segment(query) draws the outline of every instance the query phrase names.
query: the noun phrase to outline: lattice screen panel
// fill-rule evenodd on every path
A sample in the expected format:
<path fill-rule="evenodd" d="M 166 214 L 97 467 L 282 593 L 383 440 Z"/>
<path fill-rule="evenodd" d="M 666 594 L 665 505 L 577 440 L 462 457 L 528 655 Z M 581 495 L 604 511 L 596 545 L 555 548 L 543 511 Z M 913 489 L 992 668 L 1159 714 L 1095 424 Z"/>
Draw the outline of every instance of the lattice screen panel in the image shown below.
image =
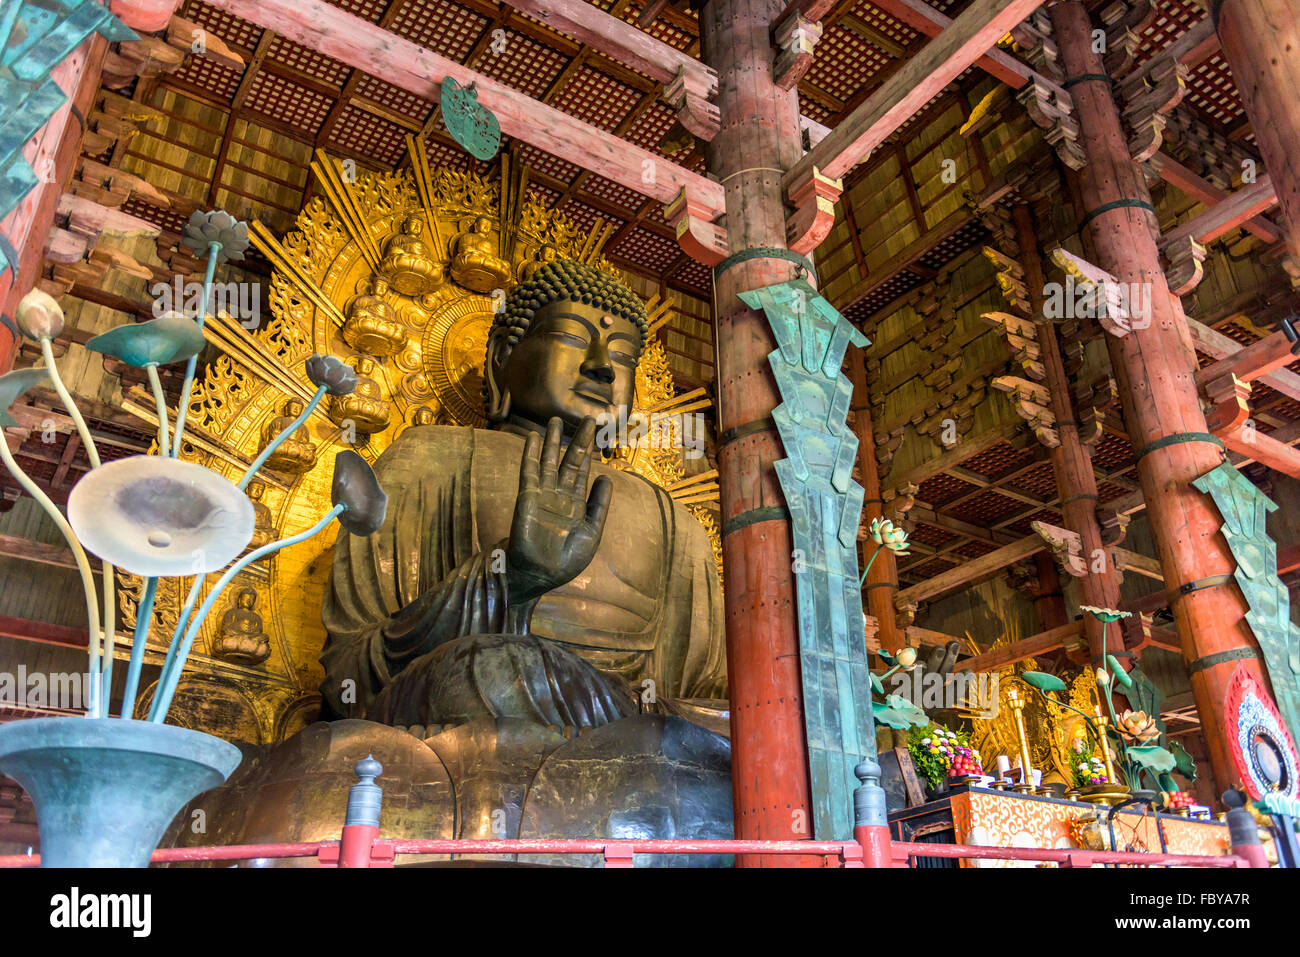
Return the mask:
<path fill-rule="evenodd" d="M 865 85 L 875 73 L 891 62 L 890 57 L 845 27 L 836 25 L 825 30 L 814 50 L 814 61 L 806 80 L 846 103 Z"/>
<path fill-rule="evenodd" d="M 660 101 L 656 101 L 649 109 L 645 111 L 624 135 L 625 139 L 648 150 L 657 151 L 658 144 L 671 128 L 675 120 L 674 114 Z M 679 156 L 671 157 L 677 162 L 683 157 Z"/>
<path fill-rule="evenodd" d="M 1020 512 L 1026 507 L 1024 503 L 1006 496 L 993 489 L 988 489 L 944 511 L 964 521 L 986 527 Z"/>
<path fill-rule="evenodd" d="M 938 507 L 966 493 L 976 491 L 978 486 L 946 474 L 941 473 L 927 479 L 919 485 L 918 499 L 933 506 Z"/>
<path fill-rule="evenodd" d="M 319 129 L 335 101 L 321 94 L 293 83 L 275 74 L 260 72 L 255 79 L 245 102 L 249 108 L 278 119 L 303 132 L 314 135 Z"/>
<path fill-rule="evenodd" d="M 242 74 L 206 57 L 190 57 L 172 76 L 179 80 L 190 84 L 210 95 L 216 100 L 228 104 L 232 102 L 240 84 Z"/>
<path fill-rule="evenodd" d="M 573 75 L 554 102 L 555 107 L 600 129 L 609 131 L 615 129 L 630 112 L 642 95 L 639 91 L 591 68 L 583 68 Z"/>
<path fill-rule="evenodd" d="M 909 26 L 878 9 L 868 0 L 862 0 L 853 11 L 854 15 L 903 47 L 907 47 L 921 38 L 921 34 Z"/>
<path fill-rule="evenodd" d="M 181 16 L 210 31 L 223 41 L 249 49 L 256 46 L 262 34 L 262 28 L 240 18 L 226 13 L 196 0 L 187 0 L 180 10 Z"/>
<path fill-rule="evenodd" d="M 1244 117 L 1244 110 L 1234 85 L 1230 69 L 1221 54 L 1217 53 L 1193 70 L 1188 85 L 1187 99 L 1206 115 L 1227 126 L 1233 126 Z"/>
<path fill-rule="evenodd" d="M 973 560 L 997 550 L 999 546 L 995 544 L 981 540 L 972 540 L 953 550 L 952 554 L 956 555 L 968 560 Z"/>
<path fill-rule="evenodd" d="M 1045 462 L 1019 475 L 1007 482 L 1007 486 L 1030 496 L 1044 500 L 1050 500 L 1056 496 L 1057 490 L 1053 468 L 1049 462 Z"/>
<path fill-rule="evenodd" d="M 405 5 L 391 23 L 390 30 L 439 54 L 462 63 L 490 21 L 470 10 L 448 0 L 406 0 Z"/>
<path fill-rule="evenodd" d="M 1099 441 L 1094 450 L 1093 459 L 1094 467 L 1108 473 L 1113 472 L 1127 463 L 1133 461 L 1133 451 L 1127 439 L 1106 432 Z"/>
<path fill-rule="evenodd" d="M 674 262 L 680 254 L 680 249 L 676 244 L 644 229 L 637 227 L 630 230 L 619 242 L 616 248 L 605 250 L 609 253 L 641 266 L 654 273 L 660 273 Z"/>
<path fill-rule="evenodd" d="M 571 182 L 581 172 L 580 168 L 571 163 L 553 156 L 527 144 L 519 143 L 519 159 L 533 169 L 567 183 Z"/>
<path fill-rule="evenodd" d="M 333 5 L 345 10 L 354 15 L 378 24 L 391 0 L 327 0 Z"/>
<path fill-rule="evenodd" d="M 595 197 L 611 202 L 625 211 L 625 217 L 630 218 L 637 209 L 646 202 L 646 197 L 628 188 L 596 175 L 593 175 L 586 180 L 583 187 L 584 191 Z"/>
<path fill-rule="evenodd" d="M 426 140 L 426 153 L 431 167 L 443 166 L 448 168 L 481 170 L 483 165 L 463 149 L 448 144 L 429 136 Z"/>
<path fill-rule="evenodd" d="M 435 107 L 431 102 L 398 87 L 369 75 L 363 75 L 357 83 L 355 91 L 358 96 L 365 97 L 414 120 L 423 123 Z"/>
<path fill-rule="evenodd" d="M 1109 502 L 1128 494 L 1128 489 L 1122 486 L 1109 482 L 1102 482 L 1098 487 L 1098 501 L 1102 504 Z"/>
<path fill-rule="evenodd" d="M 937 270 L 961 253 L 975 245 L 987 241 L 989 234 L 986 228 L 978 221 L 972 220 L 941 242 L 933 249 L 917 260 L 917 265 L 927 269 Z"/>
<path fill-rule="evenodd" d="M 348 106 L 332 129 L 330 138 L 332 142 L 355 152 L 373 156 L 390 166 L 397 164 L 406 153 L 405 138 L 406 130 L 354 106 Z"/>
<path fill-rule="evenodd" d="M 934 548 L 940 548 L 949 543 L 956 540 L 959 536 L 943 528 L 917 521 L 913 530 L 909 535 L 909 540 Z"/>
<path fill-rule="evenodd" d="M 1203 19 L 1206 12 L 1193 0 L 1162 0 L 1152 24 L 1143 31 L 1136 61 L 1140 64 Z"/>
<path fill-rule="evenodd" d="M 335 87 L 341 87 L 351 72 L 350 68 L 344 64 L 278 35 L 272 42 L 267 53 L 267 57 L 307 76 Z"/>
<path fill-rule="evenodd" d="M 709 296 L 712 282 L 712 273 L 709 267 L 693 259 L 687 258 L 682 264 L 670 274 L 669 278 L 673 278 L 700 291 L 702 295 Z"/>
<path fill-rule="evenodd" d="M 1016 448 L 1007 441 L 1002 441 L 963 461 L 961 467 L 991 480 L 998 476 L 1005 475 L 1033 461 L 1036 454 L 1032 447 Z"/>
<path fill-rule="evenodd" d="M 940 557 L 936 557 L 925 561 L 916 563 L 900 570 L 900 575 L 905 573 L 911 580 L 926 580 L 955 567 L 959 563 Z"/>
<path fill-rule="evenodd" d="M 848 309 L 841 310 L 845 316 L 857 321 L 862 321 L 895 300 L 900 296 L 922 284 L 926 279 L 904 270 L 890 277 Z"/>
<path fill-rule="evenodd" d="M 694 42 L 695 37 L 685 30 L 661 17 L 655 20 L 645 32 L 651 36 L 679 50 L 685 50 Z M 640 14 L 641 10 L 630 6 L 621 17 L 627 22 L 636 25 Z M 606 8 L 609 4 L 603 3 L 599 5 Z"/>
<path fill-rule="evenodd" d="M 517 32 L 506 30 L 504 48 L 498 54 L 491 43 L 475 63 L 476 69 L 506 85 L 518 90 L 535 99 L 542 99 L 561 73 L 568 60 L 565 55 Z"/>

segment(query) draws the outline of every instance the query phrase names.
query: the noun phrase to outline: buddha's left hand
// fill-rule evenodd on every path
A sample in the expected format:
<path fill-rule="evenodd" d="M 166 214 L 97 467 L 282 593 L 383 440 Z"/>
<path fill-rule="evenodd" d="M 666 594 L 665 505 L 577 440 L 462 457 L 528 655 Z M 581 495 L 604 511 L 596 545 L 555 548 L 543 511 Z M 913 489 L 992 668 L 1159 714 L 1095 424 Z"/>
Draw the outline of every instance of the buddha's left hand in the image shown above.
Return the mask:
<path fill-rule="evenodd" d="M 557 417 L 550 419 L 544 441 L 536 433 L 528 434 L 521 464 L 520 485 L 507 550 L 506 566 L 507 602 L 511 607 L 531 601 L 574 578 L 588 566 L 599 546 L 613 487 L 607 476 L 597 477 L 588 496 L 587 489 L 596 424 L 590 416 L 583 420 L 567 449 L 563 450 L 562 421 Z"/>

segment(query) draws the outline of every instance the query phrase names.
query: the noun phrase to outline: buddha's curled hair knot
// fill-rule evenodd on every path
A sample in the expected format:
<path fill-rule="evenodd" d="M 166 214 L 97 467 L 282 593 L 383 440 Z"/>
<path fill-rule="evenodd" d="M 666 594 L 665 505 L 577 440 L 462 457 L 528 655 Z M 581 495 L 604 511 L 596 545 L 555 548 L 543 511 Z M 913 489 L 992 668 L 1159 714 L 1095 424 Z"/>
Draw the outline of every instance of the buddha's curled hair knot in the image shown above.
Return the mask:
<path fill-rule="evenodd" d="M 552 303 L 567 300 L 596 306 L 604 311 L 632 322 L 640 332 L 640 346 L 643 350 L 648 332 L 648 319 L 644 304 L 619 278 L 585 263 L 569 260 L 557 259 L 541 265 L 527 282 L 520 283 L 507 296 L 503 310 L 494 316 L 490 337 L 497 335 L 507 326 L 511 340 L 524 336 L 536 312 Z"/>

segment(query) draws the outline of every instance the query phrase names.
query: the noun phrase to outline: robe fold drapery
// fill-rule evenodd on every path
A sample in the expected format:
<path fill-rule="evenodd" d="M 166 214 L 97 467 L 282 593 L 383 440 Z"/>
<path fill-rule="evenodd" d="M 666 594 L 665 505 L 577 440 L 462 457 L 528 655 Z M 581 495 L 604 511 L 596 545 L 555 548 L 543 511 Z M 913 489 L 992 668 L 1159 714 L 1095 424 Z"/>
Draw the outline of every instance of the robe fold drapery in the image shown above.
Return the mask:
<path fill-rule="evenodd" d="M 364 539 L 340 532 L 323 609 L 327 640 L 321 655 L 326 674 L 321 686 L 326 717 L 363 717 L 374 698 L 404 669 L 444 643 L 467 635 L 515 633 L 521 629 L 506 616 L 505 548 L 517 492 L 524 438 L 510 433 L 446 426 L 419 426 L 407 429 L 377 461 L 374 471 L 390 497 L 386 521 L 379 531 Z M 722 598 L 707 534 L 688 511 L 672 502 L 666 492 L 636 475 L 596 463 L 590 476 L 609 475 L 614 491 L 601 543 L 590 566 L 572 581 L 542 596 L 532 613 L 530 632 L 572 651 L 600 670 L 667 698 L 726 699 Z"/>

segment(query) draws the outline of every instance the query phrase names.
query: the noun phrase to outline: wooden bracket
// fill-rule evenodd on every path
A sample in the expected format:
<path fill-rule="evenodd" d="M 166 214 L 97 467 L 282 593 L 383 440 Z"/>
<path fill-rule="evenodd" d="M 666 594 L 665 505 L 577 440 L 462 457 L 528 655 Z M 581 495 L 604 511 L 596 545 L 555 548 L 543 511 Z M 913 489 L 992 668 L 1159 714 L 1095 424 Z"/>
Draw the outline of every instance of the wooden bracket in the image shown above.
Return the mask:
<path fill-rule="evenodd" d="M 682 126 L 703 141 L 711 141 L 720 129 L 720 110 L 710 100 L 717 90 L 718 76 L 711 71 L 689 70 L 682 66 L 673 81 L 665 86 L 662 97 L 665 102 L 675 113 Z"/>
<path fill-rule="evenodd" d="M 1099 509 L 1096 514 L 1101 531 L 1103 545 L 1110 547 L 1120 545 L 1124 540 L 1132 517 L 1127 514 L 1108 509 Z"/>
<path fill-rule="evenodd" d="M 706 204 L 694 201 L 684 187 L 675 199 L 664 207 L 665 220 L 674 227 L 677 240 L 682 249 L 694 259 L 710 267 L 718 265 L 729 253 L 726 230 L 711 221 L 709 217 L 709 208 Z"/>
<path fill-rule="evenodd" d="M 1143 163 L 1158 153 L 1163 143 L 1163 134 L 1169 115 L 1182 100 L 1186 93 L 1186 82 L 1190 74 L 1189 69 L 1170 55 L 1163 55 L 1155 62 L 1120 82 L 1118 89 L 1119 99 L 1125 104 L 1122 115 L 1130 133 L 1128 148 L 1135 162 Z"/>
<path fill-rule="evenodd" d="M 1073 577 L 1082 577 L 1088 573 L 1087 563 L 1082 553 L 1082 543 L 1078 533 L 1039 521 L 1030 522 L 1031 528 L 1047 546 L 1061 570 Z"/>
<path fill-rule="evenodd" d="M 1014 309 L 1026 316 L 1032 316 L 1032 305 L 1025 279 L 1023 267 L 1019 261 L 987 245 L 982 248 L 983 255 L 992 262 L 997 271 L 996 280 L 1003 296 Z"/>
<path fill-rule="evenodd" d="M 790 182 L 787 193 L 787 201 L 795 210 L 788 216 L 786 225 L 787 246 L 791 251 L 804 255 L 810 254 L 827 236 L 834 223 L 834 206 L 843 192 L 842 180 L 824 177 L 818 168 L 812 167 L 804 177 Z"/>
<path fill-rule="evenodd" d="M 1043 9 L 1037 9 L 1010 31 L 1012 37 L 1020 48 L 1022 57 L 1044 77 L 1058 84 L 1065 81 L 1063 67 L 1058 63 L 1059 49 L 1052 38 L 1052 27 L 1050 17 Z"/>
<path fill-rule="evenodd" d="M 1203 263 L 1207 255 L 1207 248 L 1191 236 L 1184 236 L 1166 244 L 1163 249 L 1168 265 L 1165 271 L 1165 276 L 1171 293 L 1178 296 L 1186 295 L 1198 286 L 1203 277 Z"/>
<path fill-rule="evenodd" d="M 1028 378 L 1041 382 L 1046 378 L 1045 368 L 1040 358 L 1041 352 L 1036 337 L 1037 328 L 1031 320 L 1011 313 L 991 312 L 980 315 L 983 321 L 999 329 L 1014 362 Z"/>
<path fill-rule="evenodd" d="M 995 389 L 1009 394 L 1018 415 L 1026 421 L 1040 443 L 1049 448 L 1060 447 L 1060 437 L 1055 427 L 1056 418 L 1050 407 L 1051 395 L 1046 386 L 1012 376 L 1001 376 L 992 380 L 992 384 Z"/>
<path fill-rule="evenodd" d="M 905 630 L 913 624 L 918 613 L 919 603 L 915 602 L 899 601 L 896 596 L 895 611 L 896 625 L 899 630 Z"/>
<path fill-rule="evenodd" d="M 1251 383 L 1240 380 L 1234 373 L 1229 373 L 1204 384 L 1202 390 L 1206 399 L 1213 404 L 1213 408 L 1206 414 L 1206 421 L 1209 431 L 1217 435 L 1223 432 L 1233 431 L 1244 425 L 1250 417 L 1248 402 L 1251 391 Z"/>
<path fill-rule="evenodd" d="M 1157 14 L 1156 0 L 1116 0 L 1101 10 L 1099 18 L 1106 26 L 1106 52 L 1103 62 L 1107 72 L 1113 76 L 1122 75 L 1131 69 L 1145 31 Z"/>
<path fill-rule="evenodd" d="M 1077 171 L 1087 164 L 1086 152 L 1079 138 L 1080 132 L 1078 124 L 1073 115 L 1073 103 L 1068 93 L 1061 88 L 1048 86 L 1039 79 L 1033 78 L 1016 95 L 1017 100 L 1025 107 L 1032 121 L 1044 131 L 1044 137 L 1067 167 Z"/>
<path fill-rule="evenodd" d="M 822 23 L 806 20 L 802 15 L 796 14 L 785 19 L 776 29 L 774 38 L 777 54 L 773 69 L 773 81 L 780 89 L 787 90 L 793 89 L 809 70 L 813 61 L 813 50 L 822 33 Z"/>
<path fill-rule="evenodd" d="M 1062 247 L 1058 247 L 1051 252 L 1051 260 L 1077 282 L 1096 287 L 1093 298 L 1096 303 L 1097 320 L 1107 332 L 1118 337 L 1124 337 L 1136 328 L 1143 328 L 1150 320 L 1149 316 L 1131 316 L 1122 298 L 1121 284 L 1114 276 Z"/>

